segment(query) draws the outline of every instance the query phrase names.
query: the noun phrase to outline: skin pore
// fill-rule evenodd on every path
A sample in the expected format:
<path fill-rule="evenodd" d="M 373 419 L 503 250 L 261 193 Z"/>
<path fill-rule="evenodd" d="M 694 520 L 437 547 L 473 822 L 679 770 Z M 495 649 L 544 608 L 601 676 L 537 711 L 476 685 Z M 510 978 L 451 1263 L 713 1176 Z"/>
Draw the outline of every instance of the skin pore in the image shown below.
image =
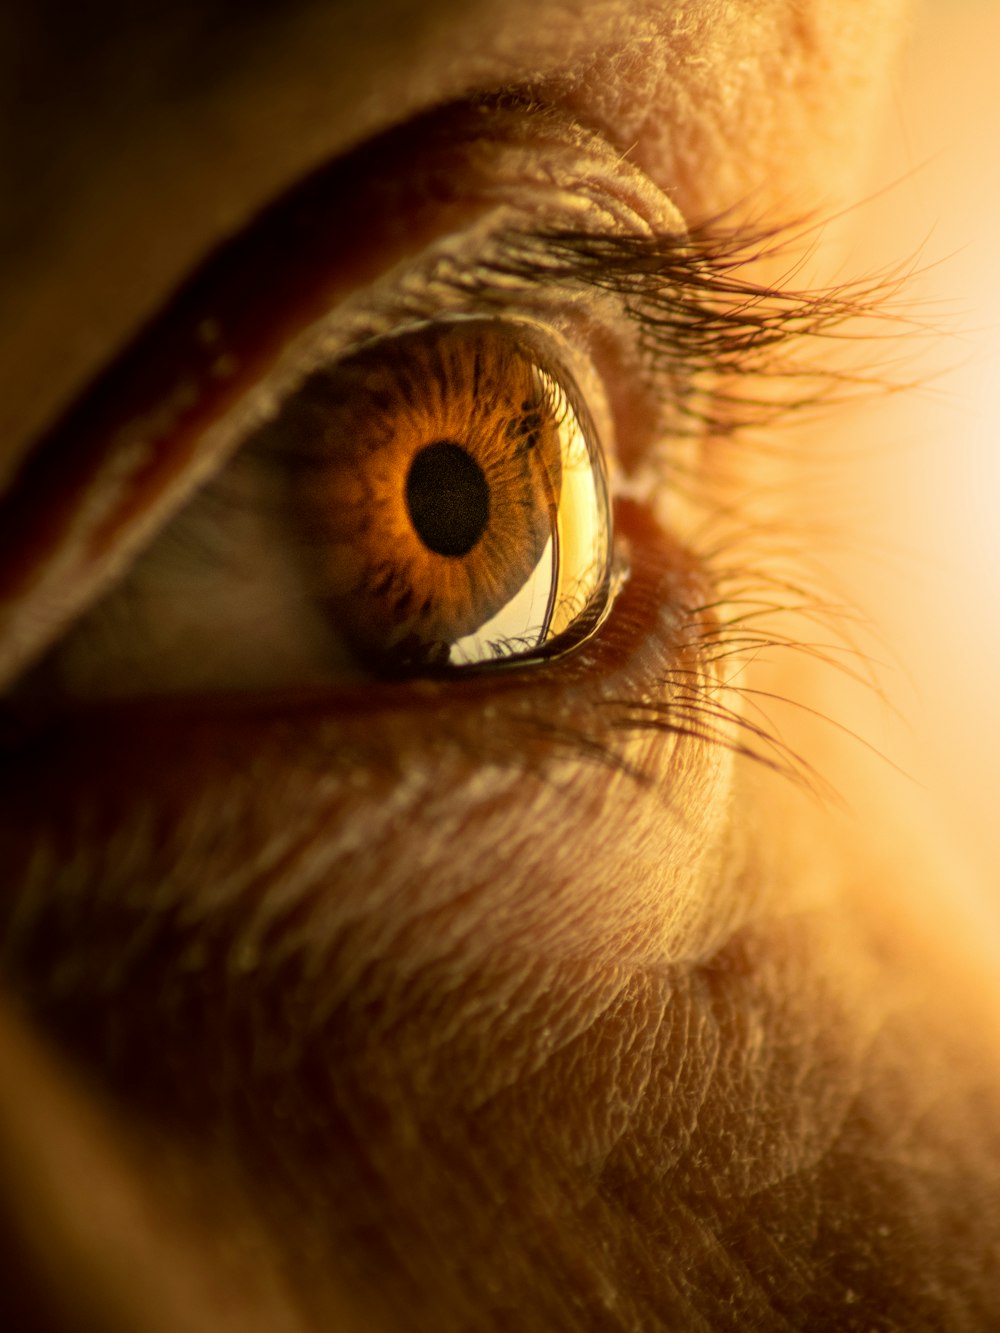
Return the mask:
<path fill-rule="evenodd" d="M 631 553 L 631 579 L 588 648 L 523 673 L 240 696 L 107 701 L 73 707 L 40 725 L 4 718 L 0 1050 L 0 1235 L 9 1258 L 13 1328 L 482 1329 L 984 1328 L 997 1304 L 999 1079 L 983 1053 L 995 1049 L 997 1007 L 958 936 L 906 903 L 925 892 L 909 859 L 885 869 L 858 828 L 760 764 L 696 734 L 635 723 L 650 702 L 681 710 L 685 680 L 711 677 L 716 585 L 686 531 L 683 503 L 620 498 L 615 522 Z M 846 202 L 901 21 L 895 4 L 817 4 L 371 3 L 241 11 L 180 5 L 157 21 L 124 12 L 82 33 L 12 10 L 23 85 L 47 90 L 37 116 L 5 120 L 3 151 L 15 198 L 4 278 L 4 477 L 16 502 L 18 460 L 206 253 L 309 172 L 437 106 L 456 105 L 393 169 L 401 191 L 420 194 L 445 136 L 456 217 L 487 196 L 560 218 L 566 195 L 630 202 L 639 217 L 660 190 L 689 225 L 722 215 L 793 219 Z M 89 557 L 68 565 L 40 612 L 22 581 L 18 620 L 62 632 L 61 598 L 81 609 L 110 576 Z M 723 452 L 728 500 L 781 492 L 789 456 Z M 107 551 L 125 549 L 143 505 L 178 510 L 196 481 L 182 466 L 111 528 Z M 815 703 L 808 658 L 745 679 Z M 854 772 L 803 729 L 804 757 L 849 789 Z M 359 259 L 338 254 L 338 302 L 367 291 Z M 13 557 L 37 573 L 43 546 L 26 540 Z M 24 642 L 9 631 L 5 660 L 20 671 Z M 469 96 L 503 92 L 481 119 Z M 721 456 L 707 447 L 693 461 L 706 475 Z M 634 405 L 611 410 L 620 436 Z M 738 555 L 747 514 L 728 537 Z M 71 455 L 73 419 L 56 442 Z"/>

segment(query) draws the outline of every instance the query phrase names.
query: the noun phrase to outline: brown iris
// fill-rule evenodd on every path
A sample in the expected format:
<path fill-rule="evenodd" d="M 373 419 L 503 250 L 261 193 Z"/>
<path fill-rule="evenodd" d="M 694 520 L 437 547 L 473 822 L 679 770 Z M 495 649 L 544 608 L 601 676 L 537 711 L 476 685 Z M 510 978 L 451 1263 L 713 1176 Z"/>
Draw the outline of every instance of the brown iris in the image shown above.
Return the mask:
<path fill-rule="evenodd" d="M 420 326 L 370 344 L 311 376 L 284 406 L 274 427 L 293 462 L 293 511 L 306 536 L 306 551 L 315 589 L 333 619 L 364 657 L 400 667 L 450 663 L 457 665 L 536 651 L 549 641 L 560 600 L 567 525 L 579 530 L 580 516 L 561 515 L 569 483 L 575 507 L 586 493 L 599 516 L 588 523 L 593 538 L 586 568 L 573 573 L 576 618 L 606 584 L 608 535 L 602 470 L 579 410 L 572 404 L 565 383 L 546 365 L 527 333 L 493 321 L 461 320 Z"/>

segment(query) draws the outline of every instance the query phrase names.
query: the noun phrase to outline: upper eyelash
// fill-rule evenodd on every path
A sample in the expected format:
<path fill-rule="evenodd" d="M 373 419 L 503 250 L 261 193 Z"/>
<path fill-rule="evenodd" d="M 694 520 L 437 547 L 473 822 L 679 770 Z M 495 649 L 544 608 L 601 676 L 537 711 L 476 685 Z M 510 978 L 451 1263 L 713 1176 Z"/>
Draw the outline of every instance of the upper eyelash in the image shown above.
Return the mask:
<path fill-rule="evenodd" d="M 509 233 L 491 258 L 472 277 L 451 275 L 450 282 L 468 289 L 514 278 L 532 287 L 586 288 L 615 295 L 634 324 L 654 377 L 668 377 L 672 433 L 708 432 L 717 436 L 771 424 L 777 415 L 827 400 L 833 387 L 848 382 L 875 382 L 856 372 L 802 364 L 789 351 L 813 340 L 839 337 L 847 324 L 873 316 L 894 315 L 893 302 L 906 276 L 894 273 L 816 290 L 762 284 L 745 274 L 750 266 L 780 258 L 803 233 L 792 226 L 763 229 L 730 228 L 711 224 L 686 234 L 643 235 L 561 230 Z M 766 381 L 803 381 L 780 396 L 754 396 L 750 385 Z M 739 393 L 721 385 L 736 378 L 749 387 Z"/>

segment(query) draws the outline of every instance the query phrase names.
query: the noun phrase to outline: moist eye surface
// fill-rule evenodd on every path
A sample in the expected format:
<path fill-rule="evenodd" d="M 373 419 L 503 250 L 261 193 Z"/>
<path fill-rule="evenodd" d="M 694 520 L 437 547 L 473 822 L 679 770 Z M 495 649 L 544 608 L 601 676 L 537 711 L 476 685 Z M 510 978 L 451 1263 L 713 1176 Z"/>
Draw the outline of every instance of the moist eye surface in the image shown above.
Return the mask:
<path fill-rule="evenodd" d="M 610 583 L 611 527 L 603 461 L 593 424 L 568 373 L 551 365 L 529 333 L 514 326 L 484 319 L 429 323 L 374 341 L 338 362 L 312 373 L 247 447 L 286 475 L 287 515 L 308 587 L 331 624 L 365 665 L 391 672 L 471 666 L 562 651 L 590 633 L 604 612 Z"/>

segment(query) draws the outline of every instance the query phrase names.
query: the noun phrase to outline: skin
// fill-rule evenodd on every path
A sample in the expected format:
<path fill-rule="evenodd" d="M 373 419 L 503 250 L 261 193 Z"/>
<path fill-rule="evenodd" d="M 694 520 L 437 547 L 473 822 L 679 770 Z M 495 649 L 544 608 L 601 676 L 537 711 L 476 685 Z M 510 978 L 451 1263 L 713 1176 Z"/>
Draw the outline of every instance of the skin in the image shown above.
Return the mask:
<path fill-rule="evenodd" d="M 984 1053 L 998 1049 L 995 988 L 927 858 L 895 846 L 889 861 L 862 828 L 726 746 L 612 723 L 620 699 L 645 699 L 706 666 L 710 613 L 684 621 L 675 609 L 713 599 L 699 559 L 642 504 L 623 502 L 616 517 L 633 553 L 633 578 L 594 644 L 537 672 L 463 682 L 268 695 L 227 707 L 197 696 L 155 707 L 83 707 L 45 731 L 7 733 L 1 774 L 5 879 L 0 1027 L 0 1229 L 6 1242 L 17 1326 L 44 1328 L 478 1329 L 983 1328 L 998 1305 L 1000 1081 Z M 797 217 L 846 199 L 901 19 L 894 3 L 714 5 L 497 3 L 287 8 L 237 24 L 222 11 L 176 9 L 161 31 L 136 20 L 88 34 L 88 60 L 74 59 L 79 33 L 52 38 L 12 10 L 25 85 L 46 88 L 44 112 L 3 129 L 15 210 L 6 247 L 3 475 L 204 253 L 309 170 L 442 101 L 513 84 L 581 120 L 607 142 L 619 184 L 641 170 L 692 223 L 721 214 Z M 734 497 L 768 485 L 793 510 L 783 463 L 702 450 L 699 469 L 726 466 Z M 879 785 L 804 724 L 792 742 L 838 784 L 866 796 Z M 801 657 L 747 679 L 829 709 Z M 617 762 L 605 764 L 552 737 L 581 720 Z M 64 575 L 67 603 L 80 604 L 104 579 L 82 563 Z M 21 671 L 21 640 L 8 630 L 5 661 Z M 15 553 L 26 569 L 42 561 L 30 542 Z M 471 191 L 472 165 L 461 164 L 455 192 Z M 8 599 L 31 610 L 30 583 Z"/>

